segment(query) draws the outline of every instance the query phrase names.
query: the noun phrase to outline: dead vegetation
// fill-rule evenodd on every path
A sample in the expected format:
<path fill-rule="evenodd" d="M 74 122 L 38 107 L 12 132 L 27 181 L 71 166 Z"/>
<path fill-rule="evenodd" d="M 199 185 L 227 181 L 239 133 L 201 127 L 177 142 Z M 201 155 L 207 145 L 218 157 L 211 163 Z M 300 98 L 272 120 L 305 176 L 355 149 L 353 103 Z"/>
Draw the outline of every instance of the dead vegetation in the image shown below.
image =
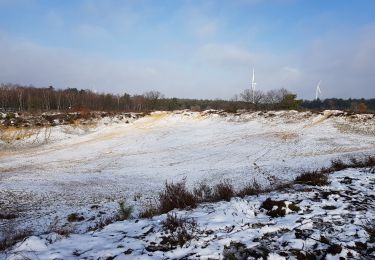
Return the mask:
<path fill-rule="evenodd" d="M 187 244 L 193 239 L 195 238 L 200 231 L 197 222 L 193 218 L 189 218 L 181 216 L 177 216 L 177 214 L 173 213 L 168 213 L 165 220 L 161 223 L 163 231 L 162 233 L 161 240 L 158 244 L 152 241 L 145 249 L 149 252 L 162 251 L 166 252 L 175 249 L 179 246 L 180 248 Z"/>
<path fill-rule="evenodd" d="M 369 172 L 374 172 L 375 166 L 375 156 L 369 156 L 362 159 L 358 159 L 353 157 L 348 160 L 344 162 L 343 160 L 339 159 L 335 159 L 331 161 L 331 165 L 328 167 L 313 171 L 303 173 L 295 178 L 294 183 L 299 184 L 303 184 L 313 186 L 323 186 L 329 184 L 329 174 L 333 172 L 339 171 L 350 168 L 368 168 Z"/>
<path fill-rule="evenodd" d="M 251 183 L 246 184 L 242 189 L 240 189 L 237 193 L 237 195 L 242 198 L 246 196 L 250 196 L 257 195 L 263 192 L 264 192 L 264 190 L 260 184 L 255 180 Z"/>
<path fill-rule="evenodd" d="M 67 221 L 70 222 L 80 222 L 84 220 L 84 217 L 83 216 L 78 214 L 79 213 L 71 213 L 73 214 L 69 214 L 67 218 Z"/>
<path fill-rule="evenodd" d="M 17 228 L 16 227 L 16 226 L 11 224 L 4 227 L 2 227 L 0 239 L 0 251 L 3 251 L 21 241 L 31 235 L 32 235 L 32 231 L 28 229 L 25 229 L 21 230 Z"/>
<path fill-rule="evenodd" d="M 197 205 L 197 199 L 192 192 L 187 189 L 185 180 L 177 183 L 171 183 L 165 182 L 165 186 L 163 191 L 159 193 L 159 213 L 166 213 L 174 209 L 178 209 L 195 208 Z"/>
<path fill-rule="evenodd" d="M 0 213 L 0 220 L 8 220 L 17 218 L 17 215 L 13 213 L 9 213 L 3 212 L 5 213 Z"/>
<path fill-rule="evenodd" d="M 303 184 L 313 186 L 321 186 L 328 185 L 329 183 L 328 179 L 328 175 L 325 173 L 320 172 L 316 171 L 311 171 L 313 172 L 307 172 L 300 174 L 302 175 L 297 176 L 294 182 L 297 184 Z"/>
<path fill-rule="evenodd" d="M 190 209 L 195 208 L 201 203 L 224 201 L 229 201 L 233 197 L 240 197 L 251 196 L 274 191 L 286 191 L 292 188 L 293 184 L 297 184 L 313 186 L 320 186 L 329 185 L 329 173 L 349 168 L 368 168 L 373 172 L 375 165 L 375 156 L 370 156 L 363 159 L 352 158 L 346 162 L 339 159 L 332 160 L 330 167 L 303 173 L 295 178 L 294 182 L 282 183 L 276 183 L 271 187 L 264 188 L 259 183 L 254 180 L 246 185 L 237 192 L 229 180 L 224 180 L 213 186 L 211 186 L 203 182 L 197 184 L 193 187 L 192 191 L 187 188 L 185 179 L 180 182 L 174 183 L 170 183 L 166 182 L 163 190 L 159 194 L 158 200 L 153 202 L 149 201 L 138 216 L 142 218 L 150 218 L 156 215 L 167 213 L 175 209 Z M 279 207 L 280 209 L 271 214 L 276 216 L 283 214 L 283 209 Z M 289 210 L 297 211 L 293 204 Z M 267 203 L 263 206 L 267 207 Z"/>

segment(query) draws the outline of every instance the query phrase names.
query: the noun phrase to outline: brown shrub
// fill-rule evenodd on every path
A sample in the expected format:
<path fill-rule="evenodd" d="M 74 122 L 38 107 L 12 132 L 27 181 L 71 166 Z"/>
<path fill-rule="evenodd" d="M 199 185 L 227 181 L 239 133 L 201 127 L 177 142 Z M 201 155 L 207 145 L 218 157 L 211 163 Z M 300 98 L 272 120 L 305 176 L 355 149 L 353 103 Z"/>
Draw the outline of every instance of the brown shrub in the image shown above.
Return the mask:
<path fill-rule="evenodd" d="M 195 208 L 197 205 L 197 199 L 194 194 L 187 189 L 185 180 L 177 183 L 165 183 L 165 187 L 163 191 L 159 193 L 159 204 L 160 202 L 159 211 L 161 213 L 166 213 L 172 210 L 178 208 L 176 209 Z"/>
<path fill-rule="evenodd" d="M 0 219 L 5 219 L 10 220 L 8 219 L 13 219 L 17 218 L 17 215 L 13 213 L 0 213 Z"/>
<path fill-rule="evenodd" d="M 6 250 L 6 249 L 11 247 L 17 243 L 23 240 L 27 237 L 32 235 L 32 231 L 28 229 L 20 230 L 17 228 L 15 223 L 10 223 L 10 224 L 3 227 L 2 227 L 1 231 L 0 244 L 0 252 Z"/>
<path fill-rule="evenodd" d="M 212 200 L 213 192 L 211 187 L 205 183 L 204 182 L 200 182 L 194 187 L 193 192 L 195 196 L 199 202 L 207 202 Z"/>
<path fill-rule="evenodd" d="M 369 236 L 368 242 L 371 243 L 375 243 L 375 228 L 373 224 L 372 226 L 369 222 L 368 224 L 365 228 L 365 229 Z"/>
<path fill-rule="evenodd" d="M 163 236 L 161 244 L 167 245 L 171 248 L 175 248 L 178 244 L 181 247 L 187 242 L 194 238 L 194 235 L 197 231 L 198 226 L 196 221 L 193 218 L 179 217 L 175 214 L 167 214 L 166 220 L 162 222 L 163 229 L 167 234 L 167 236 Z"/>
<path fill-rule="evenodd" d="M 252 183 L 249 183 L 245 185 L 242 189 L 237 192 L 237 195 L 242 198 L 246 196 L 257 195 L 263 192 L 263 190 L 260 184 L 254 180 Z"/>
<path fill-rule="evenodd" d="M 334 171 L 338 171 L 342 170 L 349 167 L 348 166 L 348 165 L 344 163 L 341 159 L 336 159 L 331 161 L 331 167 Z"/>
<path fill-rule="evenodd" d="M 139 217 L 142 218 L 151 218 L 159 214 L 160 214 L 159 209 L 159 205 L 155 202 L 156 203 L 152 203 L 151 200 L 144 205 L 142 210 L 139 214 Z"/>
<path fill-rule="evenodd" d="M 67 218 L 68 221 L 71 222 L 79 222 L 84 220 L 84 217 L 80 215 L 77 213 L 71 213 L 73 214 L 69 214 Z"/>
<path fill-rule="evenodd" d="M 231 183 L 227 180 L 224 180 L 219 183 L 215 185 L 213 190 L 212 201 L 216 202 L 217 201 L 222 201 L 222 200 L 226 201 L 230 201 L 231 198 L 235 196 L 235 192 L 233 187 Z"/>
<path fill-rule="evenodd" d="M 329 185 L 328 176 L 326 173 L 315 171 L 312 172 L 306 172 L 296 177 L 294 182 L 298 184 L 304 184 L 314 186 L 320 186 Z"/>
<path fill-rule="evenodd" d="M 120 220 L 116 214 L 115 216 L 103 217 L 99 219 L 100 220 L 96 222 L 94 226 L 90 226 L 87 230 L 88 231 L 95 231 L 115 222 L 116 221 Z"/>

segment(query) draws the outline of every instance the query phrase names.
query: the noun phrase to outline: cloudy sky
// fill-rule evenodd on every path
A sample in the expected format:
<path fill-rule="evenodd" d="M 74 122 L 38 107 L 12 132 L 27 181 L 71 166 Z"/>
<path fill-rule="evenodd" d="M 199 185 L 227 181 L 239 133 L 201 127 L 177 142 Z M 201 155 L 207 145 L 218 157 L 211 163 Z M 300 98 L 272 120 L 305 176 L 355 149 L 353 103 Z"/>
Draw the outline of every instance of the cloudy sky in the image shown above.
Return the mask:
<path fill-rule="evenodd" d="M 229 98 L 249 87 L 251 70 L 255 68 L 257 88 L 266 90 L 284 87 L 298 94 L 300 98 L 313 99 L 317 81 L 322 80 L 323 97 L 375 97 L 375 0 L 209 0 L 59 0 L 0 0 L 0 81 L 38 86 L 73 87 L 116 93 L 142 93 L 148 90 L 158 90 L 169 97 L 214 98 Z"/>

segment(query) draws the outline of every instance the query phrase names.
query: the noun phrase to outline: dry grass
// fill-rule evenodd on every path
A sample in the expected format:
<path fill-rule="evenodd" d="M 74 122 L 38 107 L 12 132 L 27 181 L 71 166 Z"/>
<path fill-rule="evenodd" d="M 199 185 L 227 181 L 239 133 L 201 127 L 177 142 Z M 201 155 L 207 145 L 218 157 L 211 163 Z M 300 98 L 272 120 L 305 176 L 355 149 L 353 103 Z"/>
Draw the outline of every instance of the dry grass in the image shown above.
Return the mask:
<path fill-rule="evenodd" d="M 324 186 L 329 184 L 328 177 L 329 176 L 325 173 L 320 172 L 316 171 L 312 171 L 314 172 L 307 172 L 303 173 L 295 178 L 294 182 L 297 184 L 303 184 L 313 186 Z"/>
<path fill-rule="evenodd" d="M 329 184 L 329 173 L 348 168 L 358 168 L 369 167 L 372 171 L 375 166 L 375 156 L 370 156 L 361 160 L 355 159 L 351 159 L 349 163 L 345 163 L 341 160 L 333 160 L 330 167 L 310 172 L 305 172 L 298 176 L 294 181 L 285 183 L 274 183 L 270 188 L 264 188 L 254 180 L 253 182 L 247 184 L 241 189 L 236 191 L 229 180 L 224 180 L 213 186 L 208 185 L 203 182 L 197 184 L 191 191 L 187 188 L 185 180 L 177 183 L 170 183 L 166 182 L 163 190 L 159 194 L 158 200 L 152 203 L 148 202 L 139 216 L 143 218 L 150 218 L 156 215 L 167 213 L 174 209 L 189 209 L 197 207 L 199 203 L 223 201 L 230 201 L 231 198 L 236 196 L 241 197 L 256 195 L 273 191 L 286 191 L 292 189 L 294 184 L 300 184 L 314 186 L 323 186 Z"/>
<path fill-rule="evenodd" d="M 350 168 L 369 168 L 370 171 L 374 171 L 375 167 L 375 156 L 369 156 L 364 158 L 360 159 L 353 157 L 346 162 L 340 159 L 335 159 L 331 161 L 331 165 L 329 167 L 323 168 L 319 170 L 308 172 L 303 173 L 295 179 L 294 183 L 301 184 L 316 186 L 321 186 L 329 184 L 328 178 L 328 174 Z"/>
<path fill-rule="evenodd" d="M 229 181 L 230 180 L 224 180 L 214 186 L 212 198 L 211 202 L 212 201 L 214 202 L 219 201 L 230 201 L 231 198 L 235 196 L 235 192 L 233 186 Z"/>
<path fill-rule="evenodd" d="M 175 214 L 167 214 L 166 220 L 162 222 L 163 229 L 167 235 L 162 237 L 162 240 L 161 244 L 166 245 L 171 248 L 175 248 L 177 245 L 181 247 L 189 241 L 194 238 L 194 234 L 196 233 L 198 227 L 197 223 L 194 219 L 190 218 L 183 217 L 179 217 Z"/>
<path fill-rule="evenodd" d="M 159 193 L 159 213 L 166 213 L 174 209 L 178 209 L 195 208 L 197 205 L 198 201 L 194 194 L 187 189 L 185 180 L 177 183 L 165 183 L 165 187 L 163 191 Z"/>
<path fill-rule="evenodd" d="M 279 132 L 274 134 L 275 137 L 284 141 L 291 140 L 298 138 L 300 136 L 296 133 L 288 132 Z"/>
<path fill-rule="evenodd" d="M 25 229 L 26 230 L 21 230 L 17 229 L 14 225 L 9 225 L 2 229 L 2 238 L 0 238 L 0 251 L 3 251 L 21 241 L 32 234 L 31 230 Z"/>
<path fill-rule="evenodd" d="M 246 196 L 258 195 L 259 194 L 263 192 L 264 192 L 264 190 L 259 183 L 254 180 L 252 183 L 249 183 L 244 186 L 246 187 L 244 187 L 237 192 L 237 195 L 242 198 Z"/>
<path fill-rule="evenodd" d="M 84 217 L 83 216 L 78 214 L 79 213 L 71 213 L 73 214 L 69 214 L 67 218 L 68 222 L 80 222 L 84 220 Z"/>
<path fill-rule="evenodd" d="M 8 127 L 1 127 L 0 130 L 0 140 L 8 144 L 12 144 L 16 141 L 28 139 L 33 138 L 37 139 L 38 138 L 42 138 L 42 140 L 46 141 L 50 138 L 51 132 L 51 128 L 46 126 L 44 127 L 15 127 L 12 126 Z"/>

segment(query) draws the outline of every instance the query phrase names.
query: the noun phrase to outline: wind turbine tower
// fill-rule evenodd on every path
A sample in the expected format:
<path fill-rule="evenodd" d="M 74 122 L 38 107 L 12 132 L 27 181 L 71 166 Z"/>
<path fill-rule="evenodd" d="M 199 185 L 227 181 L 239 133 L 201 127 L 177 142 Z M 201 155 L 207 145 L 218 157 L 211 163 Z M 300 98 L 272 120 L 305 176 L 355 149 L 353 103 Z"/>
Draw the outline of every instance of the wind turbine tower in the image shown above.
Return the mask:
<path fill-rule="evenodd" d="M 316 92 L 315 95 L 316 93 L 315 99 L 318 100 L 320 93 L 321 95 L 321 91 L 320 87 L 321 81 L 319 81 L 316 88 Z"/>
<path fill-rule="evenodd" d="M 253 103 L 255 103 L 255 84 L 256 86 L 255 78 L 254 67 L 253 69 L 252 80 L 251 84 L 252 94 Z"/>

